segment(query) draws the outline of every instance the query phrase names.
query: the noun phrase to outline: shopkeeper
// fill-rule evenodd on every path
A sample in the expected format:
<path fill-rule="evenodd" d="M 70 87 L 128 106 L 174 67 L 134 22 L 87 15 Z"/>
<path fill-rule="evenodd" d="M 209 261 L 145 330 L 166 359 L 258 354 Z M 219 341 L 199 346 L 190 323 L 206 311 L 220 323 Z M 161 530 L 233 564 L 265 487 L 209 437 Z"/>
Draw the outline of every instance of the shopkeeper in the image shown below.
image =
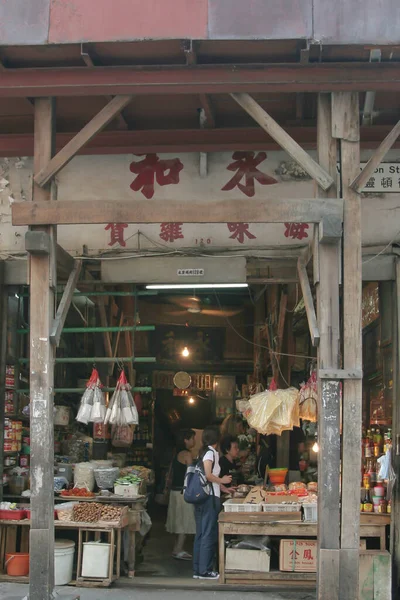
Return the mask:
<path fill-rule="evenodd" d="M 239 445 L 237 437 L 232 435 L 227 435 L 222 438 L 220 445 L 221 456 L 219 462 L 221 468 L 220 477 L 227 475 L 232 475 L 232 487 L 236 486 L 244 482 L 244 478 L 241 472 L 241 464 L 239 460 Z"/>

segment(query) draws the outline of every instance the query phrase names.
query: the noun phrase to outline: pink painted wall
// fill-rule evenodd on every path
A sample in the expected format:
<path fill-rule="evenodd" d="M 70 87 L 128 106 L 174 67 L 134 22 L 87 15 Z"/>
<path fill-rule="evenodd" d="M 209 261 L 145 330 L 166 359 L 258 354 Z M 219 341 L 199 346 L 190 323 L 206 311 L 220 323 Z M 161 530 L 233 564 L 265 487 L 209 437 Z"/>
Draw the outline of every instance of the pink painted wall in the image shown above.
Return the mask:
<path fill-rule="evenodd" d="M 51 0 L 49 38 L 49 43 L 62 43 L 88 41 L 121 41 L 150 38 L 155 39 L 188 38 L 193 39 L 207 38 L 208 0 Z"/>
<path fill-rule="evenodd" d="M 80 43 L 84 41 L 94 42 L 132 41 L 146 39 L 273 39 L 308 39 L 312 42 L 326 44 L 400 44 L 400 0 L 126 0 L 0 0 L 0 46 Z"/>

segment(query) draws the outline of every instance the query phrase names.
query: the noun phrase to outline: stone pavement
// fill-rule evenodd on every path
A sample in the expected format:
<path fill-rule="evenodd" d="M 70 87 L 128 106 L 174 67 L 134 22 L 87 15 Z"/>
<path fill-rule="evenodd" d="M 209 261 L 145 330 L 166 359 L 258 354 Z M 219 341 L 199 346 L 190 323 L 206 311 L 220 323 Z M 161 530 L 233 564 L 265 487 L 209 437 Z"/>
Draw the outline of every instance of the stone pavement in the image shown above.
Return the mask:
<path fill-rule="evenodd" d="M 119 584 L 108 589 L 100 588 L 93 589 L 66 587 L 57 588 L 56 600 L 70 600 L 75 594 L 80 594 L 80 600 L 188 600 L 188 590 L 165 588 L 146 588 L 142 586 L 137 587 L 131 584 Z M 211 589 L 207 589 L 209 582 L 205 582 L 203 589 L 196 588 L 196 597 L 200 600 L 315 600 L 315 593 L 303 590 L 295 591 L 274 590 L 256 591 L 233 591 L 229 589 L 215 590 L 215 585 L 211 585 Z M 28 585 L 6 583 L 0 583 L 0 600 L 22 600 L 28 593 Z"/>

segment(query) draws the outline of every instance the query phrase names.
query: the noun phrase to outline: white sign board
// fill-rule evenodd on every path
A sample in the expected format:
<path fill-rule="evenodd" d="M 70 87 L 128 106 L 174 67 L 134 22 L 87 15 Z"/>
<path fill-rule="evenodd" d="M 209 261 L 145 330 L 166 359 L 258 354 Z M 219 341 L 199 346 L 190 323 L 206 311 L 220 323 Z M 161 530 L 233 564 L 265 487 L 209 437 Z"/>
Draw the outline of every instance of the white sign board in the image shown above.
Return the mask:
<path fill-rule="evenodd" d="M 362 191 L 364 193 L 400 193 L 400 163 L 381 163 L 375 170 L 366 184 Z M 365 162 L 360 164 L 360 172 L 364 169 L 367 163 Z"/>

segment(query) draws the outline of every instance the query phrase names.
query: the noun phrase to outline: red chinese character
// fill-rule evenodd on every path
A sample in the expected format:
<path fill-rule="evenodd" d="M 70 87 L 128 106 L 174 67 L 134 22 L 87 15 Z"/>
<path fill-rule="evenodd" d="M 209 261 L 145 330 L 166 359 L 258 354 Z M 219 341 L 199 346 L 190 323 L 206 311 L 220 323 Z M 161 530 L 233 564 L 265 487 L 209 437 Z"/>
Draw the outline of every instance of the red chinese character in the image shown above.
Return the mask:
<path fill-rule="evenodd" d="M 143 195 L 149 199 L 153 197 L 154 193 L 154 179 L 161 186 L 179 183 L 179 173 L 184 168 L 179 158 L 164 160 L 160 160 L 156 154 L 146 154 L 146 157 L 140 161 L 131 163 L 130 168 L 131 172 L 138 175 L 130 185 L 132 190 L 137 191 L 141 190 Z"/>
<path fill-rule="evenodd" d="M 120 246 L 125 247 L 126 243 L 124 239 L 124 229 L 128 227 L 128 223 L 109 223 L 105 228 L 106 231 L 110 230 L 110 241 L 107 245 L 112 246 L 118 243 Z"/>
<path fill-rule="evenodd" d="M 295 558 L 295 559 L 299 556 L 299 552 L 295 551 L 294 553 L 293 549 L 289 554 L 289 555 L 291 558 Z"/>
<path fill-rule="evenodd" d="M 232 158 L 236 161 L 227 166 L 227 170 L 234 171 L 238 171 L 232 178 L 222 189 L 224 191 L 229 191 L 233 189 L 237 186 L 243 193 L 249 197 L 253 197 L 255 193 L 255 186 L 254 181 L 256 180 L 262 185 L 270 185 L 278 183 L 275 179 L 258 170 L 258 166 L 267 158 L 267 154 L 264 152 L 260 152 L 255 156 L 255 152 L 243 152 L 233 152 Z M 245 183 L 243 184 L 239 182 L 245 177 Z"/>
<path fill-rule="evenodd" d="M 227 223 L 228 228 L 231 233 L 230 239 L 236 239 L 239 243 L 243 244 L 246 237 L 250 239 L 256 239 L 256 236 L 249 231 L 249 223 Z"/>
<path fill-rule="evenodd" d="M 160 232 L 159 237 L 166 242 L 173 242 L 177 239 L 183 239 L 184 237 L 182 230 L 183 223 L 180 222 L 176 223 L 161 223 L 160 228 Z"/>
<path fill-rule="evenodd" d="M 296 239 L 301 240 L 304 238 L 308 238 L 308 234 L 306 230 L 309 229 L 309 224 L 305 223 L 285 223 L 286 230 L 284 234 L 287 238 L 291 237 L 292 239 Z"/>
<path fill-rule="evenodd" d="M 304 551 L 303 558 L 306 560 L 313 560 L 312 551 L 311 549 L 305 549 Z"/>

